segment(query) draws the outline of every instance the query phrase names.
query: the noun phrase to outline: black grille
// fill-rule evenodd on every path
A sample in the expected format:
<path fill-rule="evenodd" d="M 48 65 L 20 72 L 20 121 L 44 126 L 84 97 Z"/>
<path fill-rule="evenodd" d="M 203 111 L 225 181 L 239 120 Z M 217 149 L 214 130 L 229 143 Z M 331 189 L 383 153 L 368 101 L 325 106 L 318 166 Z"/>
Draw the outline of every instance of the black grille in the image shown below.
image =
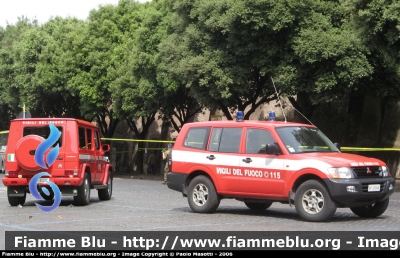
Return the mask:
<path fill-rule="evenodd" d="M 374 183 L 364 183 L 366 184 L 362 184 L 362 192 L 368 192 L 368 185 L 372 184 Z M 375 183 L 380 185 L 380 191 L 378 192 L 382 192 L 384 189 L 385 183 Z M 370 192 L 373 193 L 379 193 L 377 192 Z"/>
<path fill-rule="evenodd" d="M 362 167 L 352 167 L 352 168 L 355 173 L 357 178 L 374 178 L 381 177 L 380 172 L 381 174 L 381 167 L 379 166 L 364 166 Z"/>

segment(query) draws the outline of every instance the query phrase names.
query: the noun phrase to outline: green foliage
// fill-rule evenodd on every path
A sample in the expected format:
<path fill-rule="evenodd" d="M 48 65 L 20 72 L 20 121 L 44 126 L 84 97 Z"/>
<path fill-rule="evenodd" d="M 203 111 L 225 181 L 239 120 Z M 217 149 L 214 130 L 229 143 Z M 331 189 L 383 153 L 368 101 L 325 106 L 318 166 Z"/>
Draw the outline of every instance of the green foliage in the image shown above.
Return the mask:
<path fill-rule="evenodd" d="M 37 27 L 37 22 L 22 18 L 21 17 L 15 25 L 8 25 L 1 33 L 0 56 L 0 90 L 1 106 L 0 113 L 2 118 L 0 125 L 3 128 L 8 128 L 10 120 L 16 117 L 21 110 L 22 112 L 22 104 L 20 100 L 21 81 L 29 81 L 29 76 L 27 76 L 28 70 L 22 69 L 22 65 L 26 68 L 30 67 L 22 63 L 20 53 L 23 52 L 22 46 L 24 38 L 31 30 L 35 30 Z M 20 71 L 24 74 L 19 75 Z"/>
<path fill-rule="evenodd" d="M 400 83 L 400 2 L 396 0 L 352 0 L 347 4 L 347 8 L 351 11 L 351 23 L 357 32 L 358 37 L 371 52 L 369 58 L 369 62 L 374 66 L 374 71 L 368 83 L 368 88 L 365 95 L 374 95 L 384 98 L 391 103 L 398 101 L 400 96 L 400 90 L 398 86 Z"/>

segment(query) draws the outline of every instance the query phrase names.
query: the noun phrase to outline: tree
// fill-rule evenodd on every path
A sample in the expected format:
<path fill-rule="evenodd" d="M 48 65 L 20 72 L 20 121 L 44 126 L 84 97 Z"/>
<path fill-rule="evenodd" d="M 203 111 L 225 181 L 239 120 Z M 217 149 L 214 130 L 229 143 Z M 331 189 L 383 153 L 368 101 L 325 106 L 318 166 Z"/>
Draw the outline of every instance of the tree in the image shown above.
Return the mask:
<path fill-rule="evenodd" d="M 80 97 L 72 94 L 70 88 L 68 87 L 70 79 L 74 77 L 76 73 L 76 64 L 79 60 L 72 54 L 74 45 L 73 41 L 77 31 L 81 30 L 84 25 L 83 21 L 78 20 L 75 18 L 69 18 L 65 19 L 60 17 L 56 17 L 43 25 L 33 37 L 38 37 L 42 40 L 38 58 L 32 83 L 36 93 L 38 93 L 30 103 L 38 115 L 48 117 L 66 117 L 83 118 L 80 111 Z"/>
<path fill-rule="evenodd" d="M 291 32 L 298 21 L 295 14 L 300 13 L 304 8 L 302 2 L 292 1 L 287 6 L 280 1 L 226 1 L 175 1 L 176 12 L 174 28 L 174 33 L 167 38 L 160 49 L 161 54 L 168 65 L 168 71 L 183 81 L 193 97 L 211 109 L 220 108 L 228 119 L 232 119 L 232 112 L 237 109 L 245 111 L 245 119 L 249 118 L 252 113 L 262 104 L 276 99 L 271 79 L 279 67 L 279 62 L 291 53 L 290 46 Z"/>
<path fill-rule="evenodd" d="M 349 24 L 349 11 L 339 2 L 331 1 L 316 2 L 312 0 L 307 11 L 300 21 L 298 31 L 293 37 L 292 56 L 288 62 L 283 63 L 280 75 L 276 78 L 277 84 L 282 85 L 292 105 L 303 113 L 306 117 L 311 118 L 316 108 L 322 104 L 332 103 L 340 107 L 338 111 L 342 116 L 348 111 L 349 99 L 353 92 L 363 87 L 364 80 L 372 74 L 373 69 L 368 59 L 369 50 L 363 44 Z M 297 96 L 296 100 L 289 96 Z"/>
<path fill-rule="evenodd" d="M 160 99 L 160 109 L 161 115 L 157 118 L 162 119 L 172 126 L 175 131 L 179 132 L 182 126 L 193 119 L 195 115 L 203 111 L 204 105 L 191 95 L 190 94 L 190 89 L 185 87 L 185 85 L 181 79 L 173 74 L 168 72 L 169 67 L 169 63 L 165 61 L 160 53 L 164 47 L 169 47 L 164 45 L 163 40 L 168 34 L 172 33 L 173 28 L 172 25 L 172 17 L 174 13 L 173 5 L 174 1 L 168 0 L 160 0 L 158 1 L 153 1 L 156 9 L 163 15 L 162 19 L 158 24 L 158 31 L 160 31 L 156 48 L 155 59 L 157 78 L 157 83 L 161 86 L 164 93 L 162 99 Z"/>
<path fill-rule="evenodd" d="M 228 118 L 232 119 L 231 113 L 235 110 L 246 110 L 245 119 L 259 106 L 277 98 L 271 80 L 272 76 L 280 94 L 298 97 L 290 98 L 293 105 L 303 111 L 307 117 L 311 117 L 315 109 L 320 103 L 333 102 L 347 97 L 353 91 L 363 87 L 364 78 L 372 74 L 373 69 L 367 57 L 368 51 L 349 24 L 349 12 L 340 1 L 277 1 L 267 0 L 259 1 L 251 0 L 233 1 L 227 0 L 214 2 L 206 1 L 175 1 L 176 13 L 173 33 L 164 41 L 160 50 L 170 73 L 183 80 L 191 95 L 210 108 L 220 108 Z"/>
<path fill-rule="evenodd" d="M 115 59 L 115 69 L 112 69 L 115 78 L 112 84 L 112 89 L 115 108 L 122 118 L 126 119 L 128 125 L 134 133 L 136 139 L 144 140 L 152 123 L 155 121 L 155 117 L 165 99 L 162 86 L 157 81 L 157 65 L 156 61 L 157 51 L 157 46 L 161 38 L 164 34 L 163 29 L 157 25 L 162 21 L 163 15 L 153 6 L 153 2 L 135 5 L 131 14 L 137 23 L 131 25 L 131 31 L 125 35 L 124 44 L 115 50 L 119 57 Z M 137 169 L 142 172 L 143 158 L 143 152 L 137 152 Z M 138 143 L 139 149 L 144 149 L 144 143 L 140 141 Z"/>
<path fill-rule="evenodd" d="M 378 50 L 383 53 L 387 63 L 395 65 L 399 68 L 400 52 L 400 3 L 395 0 L 352 0 L 349 4 L 349 8 L 351 12 L 351 17 L 360 36 L 369 47 L 374 50 Z"/>
<path fill-rule="evenodd" d="M 69 82 L 69 86 L 73 94 L 80 97 L 81 103 L 80 109 L 84 118 L 88 120 L 97 122 L 103 136 L 108 138 L 112 137 L 119 122 L 120 118 L 115 114 L 110 86 L 112 79 L 108 71 L 113 65 L 115 56 L 114 51 L 121 43 L 122 35 L 127 28 L 118 23 L 126 21 L 117 6 L 105 5 L 91 11 L 86 25 L 79 30 L 77 30 L 72 43 L 74 47 L 73 57 L 78 61 L 74 66 L 77 71 L 75 75 Z M 120 1 L 125 3 L 126 1 Z"/>
<path fill-rule="evenodd" d="M 369 0 L 365 1 L 357 0 L 353 0 L 349 2 L 348 7 L 351 14 L 352 24 L 364 44 L 370 51 L 370 61 L 373 65 L 374 69 L 373 77 L 368 83 L 371 95 L 384 98 L 386 102 L 392 104 L 398 101 L 400 97 L 400 91 L 398 86 L 400 83 L 400 2 L 393 0 Z"/>
<path fill-rule="evenodd" d="M 5 129 L 8 129 L 10 121 L 18 115 L 18 113 L 22 111 L 23 104 L 21 100 L 21 88 L 22 86 L 20 82 L 19 72 L 23 72 L 25 75 L 25 70 L 19 71 L 17 70 L 21 68 L 21 63 L 19 54 L 21 50 L 21 45 L 24 38 L 30 30 L 38 26 L 36 20 L 32 21 L 23 17 L 18 19 L 17 23 L 14 25 L 9 25 L 3 30 L 2 30 L 0 50 L 0 88 L 1 106 L 0 113 L 2 118 L 1 127 Z"/>

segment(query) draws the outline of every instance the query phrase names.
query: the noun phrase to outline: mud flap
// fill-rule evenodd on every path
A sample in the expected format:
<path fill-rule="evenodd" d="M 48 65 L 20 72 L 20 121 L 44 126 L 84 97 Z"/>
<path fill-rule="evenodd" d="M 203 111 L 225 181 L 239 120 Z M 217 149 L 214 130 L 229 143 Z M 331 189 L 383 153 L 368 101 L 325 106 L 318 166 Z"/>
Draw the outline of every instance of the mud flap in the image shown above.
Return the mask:
<path fill-rule="evenodd" d="M 28 192 L 29 192 L 27 188 L 28 187 L 22 186 L 8 186 L 7 188 L 7 192 L 8 196 L 15 197 L 23 197 L 27 191 Z"/>
<path fill-rule="evenodd" d="M 292 207 L 292 201 L 294 201 L 295 195 L 296 194 L 292 191 L 290 191 L 289 194 L 289 198 L 288 203 L 289 201 L 289 206 Z"/>

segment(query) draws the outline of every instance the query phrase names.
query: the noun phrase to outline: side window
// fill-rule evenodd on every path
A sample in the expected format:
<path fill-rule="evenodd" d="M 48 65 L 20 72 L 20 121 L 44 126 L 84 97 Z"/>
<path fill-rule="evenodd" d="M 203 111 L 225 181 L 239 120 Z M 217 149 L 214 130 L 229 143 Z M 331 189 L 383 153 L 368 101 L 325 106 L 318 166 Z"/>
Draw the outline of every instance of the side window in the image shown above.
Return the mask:
<path fill-rule="evenodd" d="M 219 151 L 222 152 L 231 152 L 236 153 L 234 152 L 239 152 L 240 141 L 241 141 L 242 128 L 224 128 L 222 132 L 222 136 L 221 137 Z"/>
<path fill-rule="evenodd" d="M 272 144 L 274 143 L 274 139 L 271 134 L 268 130 L 257 129 L 253 129 L 251 128 L 247 130 L 246 139 L 246 153 L 255 154 L 260 153 L 264 153 L 266 152 L 265 148 L 266 144 Z"/>
<path fill-rule="evenodd" d="M 87 141 L 87 149 L 91 149 L 93 148 L 92 143 L 92 130 L 88 128 L 86 129 Z"/>
<path fill-rule="evenodd" d="M 220 143 L 222 132 L 223 129 L 221 128 L 214 128 L 212 132 L 211 139 L 209 147 L 210 152 L 211 151 L 218 151 Z"/>
<path fill-rule="evenodd" d="M 199 128 L 190 128 L 187 134 L 183 145 L 186 147 L 200 149 L 205 149 L 208 139 L 208 137 L 210 129 L 209 127 L 201 127 Z"/>
<path fill-rule="evenodd" d="M 78 129 L 79 139 L 79 148 L 81 149 L 85 149 L 86 147 L 85 129 L 83 127 L 79 127 Z"/>
<path fill-rule="evenodd" d="M 98 131 L 96 130 L 94 134 L 94 141 L 96 150 L 99 150 L 100 148 L 100 139 Z"/>

